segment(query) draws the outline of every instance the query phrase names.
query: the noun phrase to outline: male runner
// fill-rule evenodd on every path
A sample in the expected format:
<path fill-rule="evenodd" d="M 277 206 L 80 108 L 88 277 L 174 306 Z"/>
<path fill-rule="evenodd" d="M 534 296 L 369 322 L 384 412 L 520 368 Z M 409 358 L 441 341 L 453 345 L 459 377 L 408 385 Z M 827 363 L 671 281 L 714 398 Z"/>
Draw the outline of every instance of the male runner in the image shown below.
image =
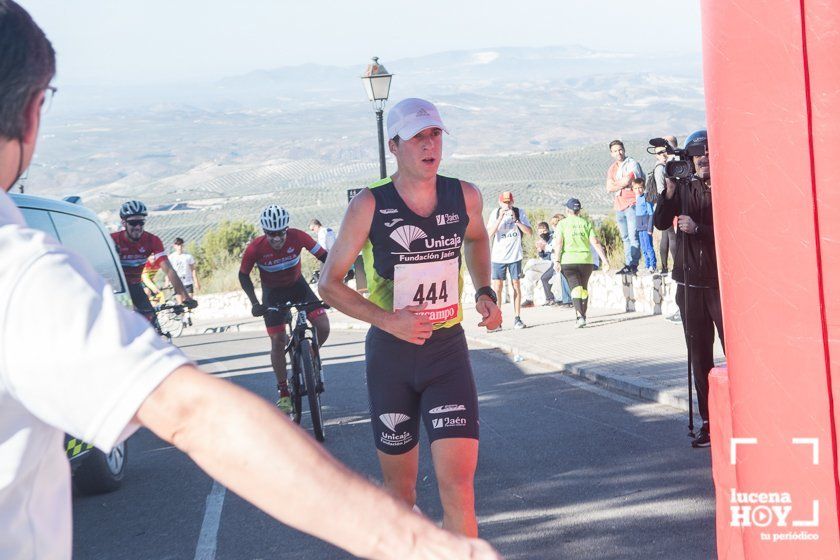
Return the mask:
<path fill-rule="evenodd" d="M 289 228 L 290 215 L 285 209 L 277 205 L 269 205 L 261 212 L 260 223 L 265 235 L 256 238 L 249 244 L 243 255 L 239 275 L 240 283 L 251 303 L 253 316 L 263 316 L 271 344 L 271 363 L 276 377 L 279 396 L 276 406 L 286 414 L 292 414 L 293 408 L 287 384 L 285 350 L 288 340 L 286 325 L 291 319 L 291 313 L 266 312 L 268 307 L 300 302 L 318 301 L 317 297 L 301 275 L 301 251 L 305 248 L 323 263 L 328 253 L 311 236 L 300 230 Z M 329 320 L 323 307 L 308 311 L 306 315 L 316 329 L 319 347 L 326 341 L 330 330 Z M 263 291 L 262 304 L 256 296 L 254 285 L 250 277 L 254 265 L 258 266 Z"/>
<path fill-rule="evenodd" d="M 114 242 L 129 286 L 129 290 L 135 309 L 153 323 L 155 312 L 143 288 L 142 275 L 145 266 L 158 267 L 163 270 L 177 294 L 182 298 L 186 306 L 193 307 L 198 304 L 186 291 L 179 277 L 170 264 L 161 240 L 155 235 L 143 230 L 148 212 L 144 202 L 133 200 L 123 204 L 119 211 L 123 226 L 123 230 L 111 234 Z"/>
<path fill-rule="evenodd" d="M 367 378 L 374 435 L 386 489 L 410 505 L 415 503 L 419 452 L 417 446 L 421 416 L 429 438 L 444 514 L 443 527 L 470 536 L 477 535 L 473 482 L 478 452 L 478 401 L 461 320 L 462 250 L 476 290 L 476 310 L 483 316 L 479 325 L 497 329 L 502 320 L 490 282 L 489 238 L 483 225 L 481 192 L 471 183 L 437 175 L 442 153 L 442 133 L 446 130 L 433 103 L 412 97 L 395 105 L 388 113 L 389 149 L 398 162 L 398 172 L 360 192 L 351 202 L 319 284 L 321 297 L 339 310 L 372 324 L 366 339 Z M 343 284 L 342 277 L 363 248 L 370 295 L 369 300 Z"/>

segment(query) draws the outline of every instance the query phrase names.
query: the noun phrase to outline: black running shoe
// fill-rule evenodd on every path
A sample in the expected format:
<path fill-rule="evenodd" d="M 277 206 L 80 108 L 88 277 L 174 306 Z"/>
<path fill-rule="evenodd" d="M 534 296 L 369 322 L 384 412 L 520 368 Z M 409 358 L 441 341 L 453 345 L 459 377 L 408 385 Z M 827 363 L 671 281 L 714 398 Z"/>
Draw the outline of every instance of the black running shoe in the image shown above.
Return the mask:
<path fill-rule="evenodd" d="M 710 447 L 710 442 L 709 425 L 706 421 L 702 426 L 699 433 L 692 442 L 692 447 L 697 448 Z"/>
<path fill-rule="evenodd" d="M 632 268 L 630 266 L 626 265 L 615 273 L 618 275 L 633 274 Z"/>

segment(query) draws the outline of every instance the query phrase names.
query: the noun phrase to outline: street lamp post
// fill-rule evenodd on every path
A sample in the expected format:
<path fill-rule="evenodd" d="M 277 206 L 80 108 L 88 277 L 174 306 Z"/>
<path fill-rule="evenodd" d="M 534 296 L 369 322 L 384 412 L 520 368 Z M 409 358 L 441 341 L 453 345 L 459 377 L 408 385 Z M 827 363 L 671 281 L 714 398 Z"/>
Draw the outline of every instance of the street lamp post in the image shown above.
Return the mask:
<path fill-rule="evenodd" d="M 385 178 L 387 174 L 385 156 L 383 120 L 383 111 L 388 98 L 392 74 L 388 73 L 384 66 L 379 63 L 378 57 L 372 57 L 372 63 L 367 65 L 365 72 L 362 78 L 368 97 L 371 102 L 376 114 L 378 131 L 380 170 L 380 178 Z"/>

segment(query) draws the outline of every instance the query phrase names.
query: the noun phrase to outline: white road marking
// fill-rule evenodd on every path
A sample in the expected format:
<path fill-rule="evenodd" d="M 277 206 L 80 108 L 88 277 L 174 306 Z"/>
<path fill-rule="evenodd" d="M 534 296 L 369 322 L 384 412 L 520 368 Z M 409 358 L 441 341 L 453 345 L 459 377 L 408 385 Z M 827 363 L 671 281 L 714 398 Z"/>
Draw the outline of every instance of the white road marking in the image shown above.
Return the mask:
<path fill-rule="evenodd" d="M 216 555 L 217 541 L 218 532 L 223 504 L 226 491 L 225 487 L 214 480 L 212 489 L 206 500 L 205 512 L 196 549 L 195 560 L 214 560 Z"/>

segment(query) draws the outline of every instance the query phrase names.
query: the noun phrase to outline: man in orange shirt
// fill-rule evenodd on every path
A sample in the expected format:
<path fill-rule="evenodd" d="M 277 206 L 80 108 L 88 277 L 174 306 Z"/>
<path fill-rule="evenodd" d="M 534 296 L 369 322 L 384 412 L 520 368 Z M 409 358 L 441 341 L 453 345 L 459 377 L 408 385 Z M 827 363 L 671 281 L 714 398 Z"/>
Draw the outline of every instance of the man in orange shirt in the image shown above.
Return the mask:
<path fill-rule="evenodd" d="M 635 274 L 640 256 L 640 248 L 635 221 L 635 195 L 632 189 L 632 181 L 636 178 L 644 179 L 645 175 L 639 163 L 632 158 L 626 157 L 624 143 L 620 140 L 613 140 L 609 145 L 610 153 L 615 161 L 608 169 L 606 180 L 606 190 L 614 195 L 614 208 L 616 212 L 616 221 L 620 231 L 625 253 L 625 265 L 617 274 Z"/>

